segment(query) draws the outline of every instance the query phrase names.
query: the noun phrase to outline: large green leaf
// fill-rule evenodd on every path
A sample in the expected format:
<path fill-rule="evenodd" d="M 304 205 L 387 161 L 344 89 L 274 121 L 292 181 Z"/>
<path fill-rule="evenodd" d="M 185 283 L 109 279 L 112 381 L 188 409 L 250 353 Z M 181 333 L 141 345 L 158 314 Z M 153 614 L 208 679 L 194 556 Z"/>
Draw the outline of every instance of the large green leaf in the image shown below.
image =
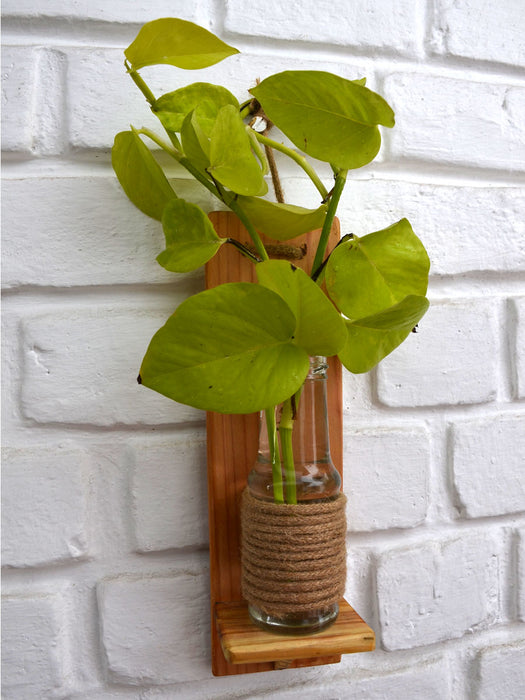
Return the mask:
<path fill-rule="evenodd" d="M 225 43 L 209 31 L 191 22 L 176 18 L 162 18 L 147 23 L 142 27 L 137 36 L 124 53 L 133 70 L 137 70 L 145 66 L 159 64 L 170 64 L 185 69 L 198 69 L 212 65 L 239 51 Z"/>
<path fill-rule="evenodd" d="M 309 355 L 320 355 L 331 356 L 340 351 L 346 340 L 346 333 L 343 319 L 316 283 L 302 270 L 283 260 L 272 260 L 261 263 L 256 266 L 257 277 L 260 283 L 281 296 L 293 312 L 295 316 L 297 324 L 294 335 L 294 343 L 305 349 Z"/>
<path fill-rule="evenodd" d="M 250 91 L 257 99 L 272 122 L 284 132 L 298 148 L 315 158 L 329 162 L 341 169 L 357 168 L 371 161 L 378 152 L 381 140 L 377 124 L 389 127 L 394 126 L 394 113 L 384 99 L 358 82 L 347 80 L 333 74 L 319 71 L 286 71 L 267 78 Z"/>
<path fill-rule="evenodd" d="M 305 379 L 309 366 L 308 353 L 292 343 L 296 322 L 293 313 L 277 294 L 257 284 L 241 283 L 229 283 L 197 294 L 183 302 L 162 328 L 154 336 L 149 346 L 140 371 L 141 383 L 176 401 L 202 409 L 226 413 L 251 413 L 280 403 L 296 392 Z"/>
<path fill-rule="evenodd" d="M 425 248 L 405 218 L 388 228 L 372 233 L 361 238 L 355 237 L 334 249 L 326 266 L 325 281 L 328 293 L 342 313 L 350 319 L 357 319 L 377 313 L 399 302 L 407 295 L 425 295 L 428 283 L 429 261 Z"/>
<path fill-rule="evenodd" d="M 180 132 L 184 119 L 191 112 L 199 106 L 199 122 L 205 133 L 209 136 L 220 108 L 229 104 L 239 110 L 239 104 L 235 96 L 224 87 L 202 82 L 197 82 L 161 96 L 153 104 L 152 109 L 167 129 L 176 132 Z"/>
<path fill-rule="evenodd" d="M 209 172 L 214 178 L 237 194 L 248 195 L 264 195 L 267 191 L 267 186 L 264 180 L 260 165 L 252 152 L 250 140 L 238 111 L 234 106 L 228 105 L 220 109 L 211 134 L 210 159 L 210 165 Z"/>
<path fill-rule="evenodd" d="M 136 132 L 134 130 L 117 133 L 112 150 L 112 165 L 119 181 L 129 199 L 144 213 L 160 221 L 165 205 L 176 196 L 162 170 L 147 147 Z"/>
<path fill-rule="evenodd" d="M 369 371 L 398 346 L 402 343 L 425 313 L 429 304 L 425 297 L 409 295 L 399 303 L 380 313 L 351 322 L 346 321 L 347 335 L 347 340 L 343 350 L 339 353 L 339 357 L 344 366 L 353 373 L 361 373 Z"/>
<path fill-rule="evenodd" d="M 238 201 L 244 211 L 248 216 L 257 229 L 272 239 L 282 241 L 294 238 L 302 234 L 322 227 L 326 215 L 327 205 L 322 205 L 316 209 L 308 209 L 294 205 L 274 202 L 255 197 L 249 197 L 239 196 Z"/>
<path fill-rule="evenodd" d="M 156 258 L 160 265 L 170 271 L 182 273 L 196 269 L 211 259 L 226 240 L 219 237 L 209 219 L 202 209 L 198 206 L 180 199 L 175 199 L 166 206 L 162 219 L 163 228 L 166 240 L 166 249 Z"/>

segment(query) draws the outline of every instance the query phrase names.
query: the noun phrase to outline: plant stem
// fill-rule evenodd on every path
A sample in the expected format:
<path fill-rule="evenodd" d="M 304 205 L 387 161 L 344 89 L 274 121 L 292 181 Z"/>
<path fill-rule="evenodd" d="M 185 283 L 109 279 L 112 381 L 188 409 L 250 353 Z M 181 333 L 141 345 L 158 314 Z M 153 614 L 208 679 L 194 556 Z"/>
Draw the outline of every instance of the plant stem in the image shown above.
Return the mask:
<path fill-rule="evenodd" d="M 328 198 L 329 194 L 314 169 L 308 162 L 306 158 L 292 149 L 257 132 L 254 132 L 258 141 L 265 145 L 270 147 L 283 153 L 293 160 L 304 170 L 320 193 L 324 202 Z"/>
<path fill-rule="evenodd" d="M 340 170 L 337 174 L 324 223 L 312 267 L 312 275 L 315 275 L 318 269 L 323 263 L 324 256 L 338 204 L 346 182 L 347 170 Z"/>
<path fill-rule="evenodd" d="M 272 475 L 274 502 L 279 503 L 284 503 L 283 482 L 282 478 L 281 463 L 277 435 L 275 413 L 275 406 L 265 411 L 267 429 L 270 454 L 272 466 Z"/>
<path fill-rule="evenodd" d="M 258 263 L 263 261 L 258 257 L 248 248 L 243 244 L 235 239 L 227 238 L 225 242 L 232 245 L 236 248 L 246 257 L 250 259 L 253 263 Z"/>
<path fill-rule="evenodd" d="M 279 427 L 279 431 L 284 467 L 285 484 L 286 502 L 290 504 L 297 504 L 296 480 L 292 441 L 293 427 L 293 413 L 292 398 L 288 398 L 283 404 L 282 414 Z"/>
<path fill-rule="evenodd" d="M 143 94 L 151 106 L 157 100 L 148 86 L 139 74 L 139 73 L 132 69 L 131 65 L 130 65 L 127 60 L 124 63 L 126 69 L 128 73 L 137 86 Z"/>
<path fill-rule="evenodd" d="M 231 200 L 233 201 L 226 203 L 229 207 L 239 218 L 247 230 L 252 240 L 259 255 L 263 261 L 269 260 L 268 254 L 255 228 L 235 199 Z"/>

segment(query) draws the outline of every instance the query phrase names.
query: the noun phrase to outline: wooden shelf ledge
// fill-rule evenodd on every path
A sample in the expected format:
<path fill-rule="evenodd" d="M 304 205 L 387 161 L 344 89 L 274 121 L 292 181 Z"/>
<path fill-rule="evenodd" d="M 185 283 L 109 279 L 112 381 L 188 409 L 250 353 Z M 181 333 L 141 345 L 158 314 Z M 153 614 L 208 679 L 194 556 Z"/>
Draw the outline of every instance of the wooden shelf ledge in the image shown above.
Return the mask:
<path fill-rule="evenodd" d="M 310 635 L 282 635 L 270 633 L 258 628 L 249 617 L 247 604 L 242 602 L 224 603 L 217 603 L 215 607 L 216 624 L 224 656 L 228 662 L 234 664 L 263 663 L 267 662 L 274 663 L 274 668 L 288 668 L 295 660 L 325 657 L 333 657 L 332 663 L 339 662 L 341 654 L 371 651 L 375 648 L 375 633 L 343 598 L 340 602 L 340 611 L 336 622 L 323 631 Z"/>

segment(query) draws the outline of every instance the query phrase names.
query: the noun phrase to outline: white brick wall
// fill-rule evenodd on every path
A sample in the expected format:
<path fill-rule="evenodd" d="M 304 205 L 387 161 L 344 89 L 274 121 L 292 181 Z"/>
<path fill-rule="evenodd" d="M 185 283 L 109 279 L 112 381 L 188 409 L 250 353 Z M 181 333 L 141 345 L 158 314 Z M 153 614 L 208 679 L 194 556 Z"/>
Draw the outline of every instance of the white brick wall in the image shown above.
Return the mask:
<path fill-rule="evenodd" d="M 193 0 L 136 2 L 4 0 L 2 64 L 3 230 L 3 614 L 3 696 L 8 700 L 60 698 L 75 700 L 188 700 L 204 698 L 456 700 L 523 697 L 525 658 L 525 351 L 525 51 L 525 14 L 520 0 L 388 2 L 307 1 Z M 363 235 L 407 216 L 431 253 L 431 309 L 415 334 L 371 375 L 345 378 L 345 487 L 348 495 L 349 557 L 348 597 L 376 629 L 377 652 L 345 657 L 340 665 L 216 679 L 210 673 L 204 416 L 141 388 L 134 382 L 150 334 L 188 294 L 203 287 L 202 272 L 173 278 L 154 262 L 163 240 L 159 226 L 133 208 L 121 192 L 110 167 L 109 150 L 116 130 L 154 123 L 144 101 L 124 73 L 122 51 L 144 21 L 173 14 L 199 22 L 242 50 L 242 54 L 189 78 L 223 83 L 241 99 L 257 77 L 292 68 L 330 70 L 350 78 L 368 76 L 369 85 L 383 92 L 396 111 L 396 129 L 384 132 L 384 147 L 377 162 L 351 175 L 339 212 L 343 231 Z M 298 205 L 315 206 L 318 193 L 288 164 L 282 174 L 287 197 Z M 170 174 L 176 190 L 210 210 L 212 199 L 174 167 Z M 148 68 L 154 92 L 174 89 L 188 80 L 179 70 Z"/>

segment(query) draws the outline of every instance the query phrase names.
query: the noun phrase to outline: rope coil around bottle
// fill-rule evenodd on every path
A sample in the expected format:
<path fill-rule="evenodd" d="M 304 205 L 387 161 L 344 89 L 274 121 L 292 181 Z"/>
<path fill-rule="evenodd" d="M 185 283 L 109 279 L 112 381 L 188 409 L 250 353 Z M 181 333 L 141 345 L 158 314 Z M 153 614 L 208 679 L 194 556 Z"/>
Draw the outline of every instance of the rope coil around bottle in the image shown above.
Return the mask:
<path fill-rule="evenodd" d="M 241 505 L 241 526 L 242 590 L 244 598 L 252 605 L 271 615 L 282 616 L 330 606 L 338 602 L 344 593 L 346 574 L 346 519 L 345 515 L 346 497 L 342 494 L 330 501 L 295 505 L 277 504 L 256 499 L 245 488 Z"/>

